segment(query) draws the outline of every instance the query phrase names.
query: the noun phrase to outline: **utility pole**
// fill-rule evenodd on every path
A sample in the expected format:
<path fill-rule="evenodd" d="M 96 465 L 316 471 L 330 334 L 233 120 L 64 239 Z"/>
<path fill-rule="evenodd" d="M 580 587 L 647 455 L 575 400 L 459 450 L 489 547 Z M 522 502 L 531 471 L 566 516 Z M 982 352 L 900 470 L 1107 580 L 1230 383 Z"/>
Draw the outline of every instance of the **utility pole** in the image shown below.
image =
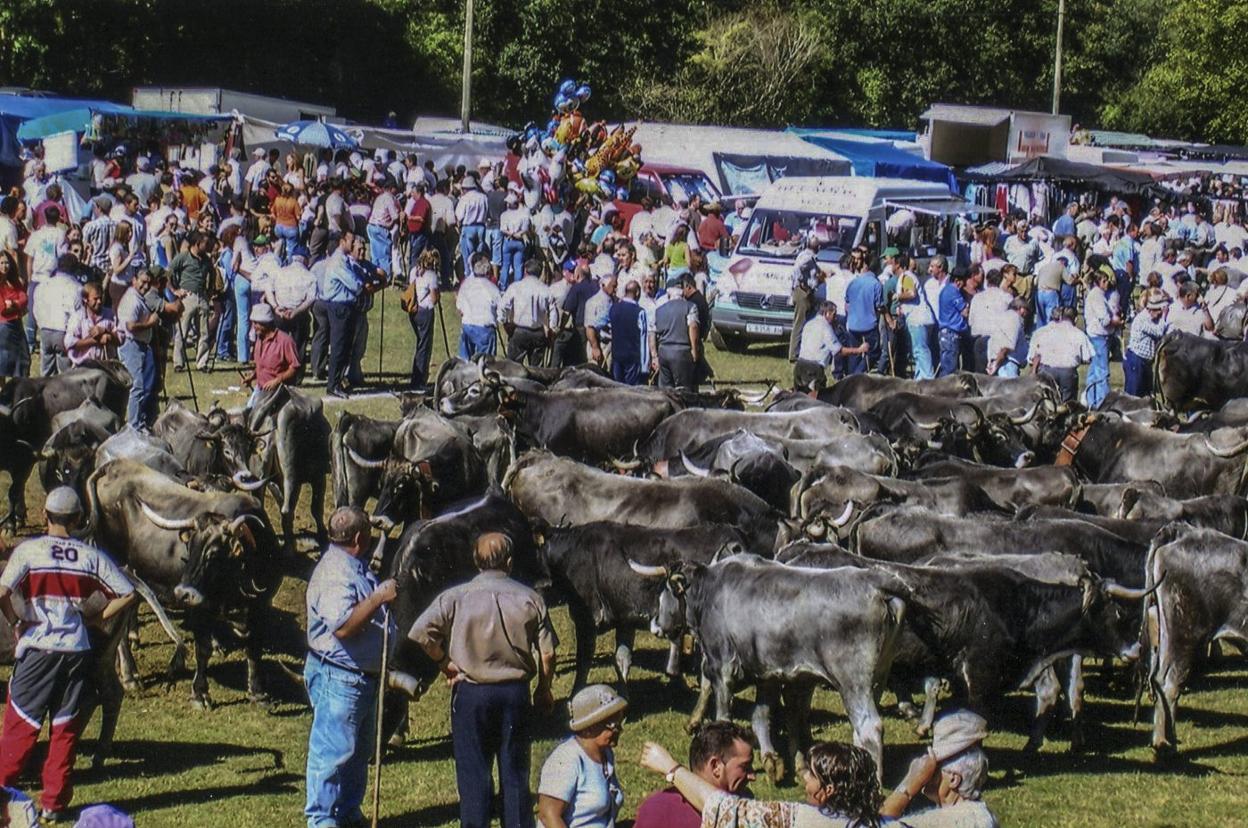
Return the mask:
<path fill-rule="evenodd" d="M 1065 15 L 1065 0 L 1059 0 L 1058 9 L 1058 17 L 1055 50 L 1053 91 L 1052 102 L 1052 115 L 1060 114 L 1059 110 L 1061 93 L 1064 21 Z M 468 0 L 470 7 L 473 0 Z"/>
<path fill-rule="evenodd" d="M 461 132 L 470 133 L 471 84 L 473 32 L 474 0 L 466 0 L 463 60 L 461 111 Z"/>

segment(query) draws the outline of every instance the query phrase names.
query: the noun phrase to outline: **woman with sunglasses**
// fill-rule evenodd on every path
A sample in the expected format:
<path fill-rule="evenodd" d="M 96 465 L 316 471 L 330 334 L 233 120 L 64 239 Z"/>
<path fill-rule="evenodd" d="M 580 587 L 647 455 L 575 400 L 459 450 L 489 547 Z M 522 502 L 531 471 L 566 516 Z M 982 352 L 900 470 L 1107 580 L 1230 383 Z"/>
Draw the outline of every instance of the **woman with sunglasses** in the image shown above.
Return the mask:
<path fill-rule="evenodd" d="M 617 775 L 613 748 L 618 744 L 628 703 L 607 685 L 590 685 L 576 694 L 569 704 L 571 737 L 554 749 L 542 767 L 538 790 L 538 816 L 544 828 L 613 828 L 624 798 Z"/>

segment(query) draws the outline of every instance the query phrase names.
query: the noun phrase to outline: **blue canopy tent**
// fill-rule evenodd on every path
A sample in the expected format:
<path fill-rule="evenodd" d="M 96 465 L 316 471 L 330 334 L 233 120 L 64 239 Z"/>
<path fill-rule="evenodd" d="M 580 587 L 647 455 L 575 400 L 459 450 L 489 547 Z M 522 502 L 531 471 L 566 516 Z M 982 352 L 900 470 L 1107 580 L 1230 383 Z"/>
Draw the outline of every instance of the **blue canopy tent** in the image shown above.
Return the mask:
<path fill-rule="evenodd" d="M 130 132 L 146 128 L 154 133 L 179 125 L 188 130 L 227 126 L 232 120 L 232 115 L 205 115 L 149 110 L 139 110 L 108 104 L 103 106 L 93 105 L 60 111 L 27 121 L 18 128 L 17 137 L 23 142 L 32 142 L 54 134 L 71 131 L 87 134 L 98 126 L 100 134 L 114 138 L 121 137 L 120 132 Z M 103 125 L 97 125 L 95 121 L 97 115 L 103 119 Z M 185 143 L 180 140 L 171 143 Z"/>
<path fill-rule="evenodd" d="M 832 137 L 822 131 L 796 128 L 789 129 L 808 142 L 847 157 L 856 175 L 870 177 L 892 177 L 945 183 L 952 190 L 956 190 L 956 181 L 952 168 L 897 148 L 888 140 L 860 140 Z"/>
<path fill-rule="evenodd" d="M 70 110 L 93 108 L 101 112 L 130 110 L 130 107 L 103 101 L 11 95 L 0 95 L 0 165 L 17 166 L 21 164 L 19 130 L 27 122 Z"/>

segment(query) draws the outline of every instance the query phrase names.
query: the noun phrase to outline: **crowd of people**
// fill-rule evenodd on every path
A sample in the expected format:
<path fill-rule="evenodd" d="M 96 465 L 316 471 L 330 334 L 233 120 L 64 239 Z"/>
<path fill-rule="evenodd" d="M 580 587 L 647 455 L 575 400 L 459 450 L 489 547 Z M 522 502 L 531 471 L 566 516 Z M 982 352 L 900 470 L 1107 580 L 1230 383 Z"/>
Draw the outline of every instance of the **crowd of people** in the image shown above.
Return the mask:
<path fill-rule="evenodd" d="M 943 255 L 931 256 L 923 273 L 916 258 L 894 247 L 885 248 L 877 263 L 865 246 L 849 251 L 829 274 L 817 264 L 823 240 L 811 235 L 794 263 L 792 278 L 795 319 L 790 345 L 796 388 L 824 388 L 828 366 L 836 378 L 868 371 L 927 379 L 965 370 L 1013 378 L 1028 370 L 1054 378 L 1066 400 L 1078 399 L 1090 409 L 1098 408 L 1109 393 L 1110 359 L 1123 359 L 1126 393 L 1144 397 L 1152 392 L 1152 362 L 1157 346 L 1169 330 L 1237 340 L 1243 338 L 1243 304 L 1248 298 L 1248 261 L 1244 261 L 1246 230 L 1238 214 L 1219 211 L 1212 224 L 1194 203 L 1151 208 L 1145 216 L 1133 216 L 1129 204 L 1116 198 L 1100 209 L 1072 202 L 1051 227 L 1034 226 L 1024 215 L 1010 215 L 976 228 L 962 265 Z M 1088 365 L 1082 395 L 1077 369 Z"/>
<path fill-rule="evenodd" d="M 500 532 L 485 532 L 475 540 L 476 579 L 441 593 L 408 630 L 386 631 L 392 623 L 384 608 L 397 596 L 395 580 L 378 581 L 366 565 L 374 547 L 368 514 L 345 506 L 330 516 L 331 545 L 318 563 L 307 590 L 309 656 L 304 674 L 315 714 L 308 750 L 306 814 L 310 828 L 361 824 L 383 645 L 389 633 L 406 635 L 436 663 L 451 687 L 451 734 L 462 827 L 487 828 L 495 817 L 504 828 L 535 825 L 530 775 L 534 713 L 550 714 L 557 640 L 543 598 L 511 577 L 512 541 Z M 640 802 L 634 828 L 857 828 L 887 824 L 992 828 L 998 823 L 981 799 L 989 767 L 981 745 L 988 732 L 985 719 L 968 711 L 954 710 L 935 720 L 932 746 L 915 760 L 889 797 L 881 795 L 876 764 L 868 751 L 841 743 L 819 743 L 811 747 L 802 777 L 807 803 L 755 801 L 747 787 L 754 778 L 752 734 L 729 721 L 706 724 L 693 738 L 686 766 L 657 744 L 646 743 L 639 762 L 670 785 Z M 569 734 L 543 761 L 537 786 L 536 815 L 543 828 L 613 828 L 627 795 L 617 773 L 616 747 L 625 725 L 628 701 L 607 685 L 589 685 L 574 694 L 567 705 Z M 494 766 L 498 768 L 501 812 L 494 813 Z M 910 809 L 922 792 L 934 807 Z"/>

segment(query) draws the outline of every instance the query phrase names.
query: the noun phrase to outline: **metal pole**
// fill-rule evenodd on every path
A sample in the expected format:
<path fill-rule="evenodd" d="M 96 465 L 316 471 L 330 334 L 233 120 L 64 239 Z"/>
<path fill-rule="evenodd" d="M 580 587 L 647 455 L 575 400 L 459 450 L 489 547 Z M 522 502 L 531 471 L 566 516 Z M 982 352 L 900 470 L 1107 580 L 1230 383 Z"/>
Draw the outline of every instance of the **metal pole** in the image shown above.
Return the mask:
<path fill-rule="evenodd" d="M 1054 70 L 1054 80 L 1052 102 L 1052 115 L 1060 115 L 1060 104 L 1062 73 L 1063 41 L 1065 10 L 1065 0 L 1059 0 L 1058 11 L 1058 18 L 1055 49 Z"/>
<path fill-rule="evenodd" d="M 474 6 L 474 0 L 466 0 L 462 84 L 461 115 L 461 131 L 466 134 L 471 132 L 470 125 L 471 91 L 472 53 Z"/>
<path fill-rule="evenodd" d="M 200 410 L 193 378 L 194 360 L 186 359 L 185 364 L 186 373 L 195 411 L 199 413 Z M 184 324 L 180 312 L 177 320 L 178 334 L 182 343 L 184 356 L 187 350 L 187 344 Z M 196 350 L 200 347 L 197 341 Z M 168 399 L 168 393 L 166 389 L 166 399 Z M 176 343 L 174 343 L 175 351 L 176 354 Z M 199 336 L 203 336 L 202 330 Z"/>
<path fill-rule="evenodd" d="M 380 808 L 383 737 L 384 700 L 387 683 L 387 676 L 389 657 L 390 629 L 390 612 L 387 605 L 383 610 L 383 646 L 376 704 L 374 757 L 375 773 L 372 801 L 371 828 L 378 828 Z"/>

